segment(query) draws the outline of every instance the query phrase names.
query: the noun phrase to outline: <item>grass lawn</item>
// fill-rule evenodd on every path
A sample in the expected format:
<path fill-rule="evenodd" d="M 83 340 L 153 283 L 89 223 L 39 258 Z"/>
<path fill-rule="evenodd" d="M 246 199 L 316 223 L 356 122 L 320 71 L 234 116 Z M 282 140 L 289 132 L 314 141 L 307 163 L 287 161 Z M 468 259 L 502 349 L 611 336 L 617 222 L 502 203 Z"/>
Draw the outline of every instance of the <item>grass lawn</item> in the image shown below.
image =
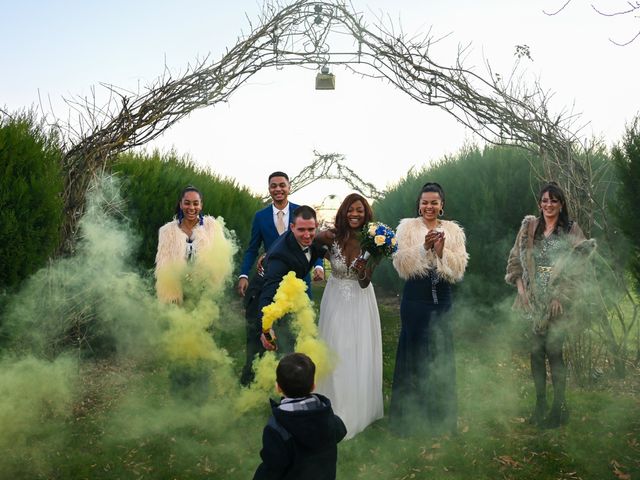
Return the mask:
<path fill-rule="evenodd" d="M 483 329 L 457 326 L 456 338 L 457 378 L 459 401 L 459 434 L 449 437 L 398 438 L 388 431 L 385 417 L 356 437 L 339 445 L 338 478 L 389 479 L 630 479 L 640 478 L 640 403 L 638 370 L 629 370 L 625 381 L 605 378 L 591 390 L 578 389 L 570 380 L 568 394 L 571 417 L 567 426 L 554 430 L 539 430 L 525 423 L 533 404 L 533 389 L 523 342 L 510 342 L 504 329 L 487 325 Z M 250 479 L 259 461 L 261 433 L 269 413 L 266 400 L 263 407 L 237 418 L 223 408 L 226 388 L 223 381 L 216 382 L 209 401 L 200 405 L 179 402 L 167 395 L 167 370 L 161 366 L 123 360 L 83 364 L 80 374 L 82 396 L 73 404 L 73 414 L 63 420 L 40 419 L 46 426 L 20 444 L 5 446 L 5 459 L 0 461 L 0 478 L 174 479 Z M 384 397 L 388 407 L 396 344 L 399 331 L 398 298 L 379 296 L 383 335 Z M 244 332 L 240 314 L 228 314 L 228 322 L 215 338 L 233 357 L 232 373 L 238 375 L 244 354 Z M 320 298 L 321 289 L 316 288 L 315 299 Z"/>

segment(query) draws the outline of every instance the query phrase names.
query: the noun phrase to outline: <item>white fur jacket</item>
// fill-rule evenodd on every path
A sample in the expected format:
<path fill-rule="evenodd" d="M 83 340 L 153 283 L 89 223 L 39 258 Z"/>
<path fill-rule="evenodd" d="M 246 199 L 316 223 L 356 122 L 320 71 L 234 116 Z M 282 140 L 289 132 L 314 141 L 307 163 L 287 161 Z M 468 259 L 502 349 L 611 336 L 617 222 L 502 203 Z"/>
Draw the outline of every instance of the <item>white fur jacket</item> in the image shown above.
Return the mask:
<path fill-rule="evenodd" d="M 445 236 L 445 243 L 442 258 L 439 258 L 433 250 L 426 251 L 424 247 L 425 236 L 428 230 L 421 217 L 402 219 L 397 229 L 396 235 L 398 243 L 398 249 L 393 257 L 393 265 L 402 279 L 408 279 L 426 276 L 429 270 L 436 269 L 441 278 L 451 283 L 459 282 L 463 277 L 469 257 L 465 247 L 465 235 L 463 230 L 456 222 L 443 220 L 439 222 L 438 227 L 443 229 Z"/>
<path fill-rule="evenodd" d="M 187 236 L 180 228 L 176 219 L 162 226 L 159 230 L 158 246 L 155 262 L 156 289 L 158 297 L 161 301 L 169 303 L 181 303 L 183 299 L 182 282 L 187 272 Z M 224 222 L 221 218 L 217 219 L 210 216 L 203 216 L 203 225 L 197 225 L 193 230 L 192 250 L 194 257 L 194 268 L 201 271 L 200 280 L 218 283 L 218 278 L 231 272 L 225 261 L 218 261 L 214 256 L 213 248 L 215 243 L 216 255 L 221 254 L 226 255 L 231 246 L 229 239 L 225 237 L 224 228 Z"/>

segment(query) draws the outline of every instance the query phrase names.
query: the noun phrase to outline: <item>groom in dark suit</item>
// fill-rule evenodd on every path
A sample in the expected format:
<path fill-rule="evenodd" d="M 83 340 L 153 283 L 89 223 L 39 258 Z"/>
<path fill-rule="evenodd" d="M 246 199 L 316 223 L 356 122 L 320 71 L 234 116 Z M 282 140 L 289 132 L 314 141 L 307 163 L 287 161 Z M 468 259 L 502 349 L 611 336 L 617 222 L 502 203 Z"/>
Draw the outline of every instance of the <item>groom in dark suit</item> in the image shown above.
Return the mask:
<path fill-rule="evenodd" d="M 263 280 L 258 299 L 258 316 L 260 326 L 262 319 L 262 308 L 272 303 L 273 299 L 281 281 L 288 272 L 294 271 L 297 278 L 303 279 L 317 260 L 323 258 L 332 240 L 330 232 L 325 232 L 316 239 L 316 232 L 318 224 L 315 210 L 309 206 L 303 205 L 294 210 L 289 230 L 277 239 L 268 251 L 263 261 L 264 271 Z M 293 352 L 295 340 L 289 327 L 289 319 L 285 317 L 277 321 L 274 328 L 277 336 L 277 348 L 284 353 Z M 264 348 L 268 350 L 276 349 L 276 344 L 270 342 L 263 332 L 260 339 Z"/>
<path fill-rule="evenodd" d="M 287 174 L 279 170 L 270 174 L 268 180 L 268 188 L 272 203 L 255 214 L 252 225 L 250 242 L 242 260 L 237 288 L 238 293 L 244 298 L 246 325 L 246 359 L 241 378 L 241 383 L 247 385 L 253 379 L 252 364 L 255 355 L 263 350 L 259 341 L 260 329 L 257 295 L 258 297 L 262 284 L 262 279 L 257 274 L 249 283 L 249 274 L 262 246 L 266 252 L 280 235 L 286 231 L 291 221 L 293 211 L 299 206 L 288 201 L 290 186 L 289 178 Z M 324 276 L 321 259 L 314 268 L 314 280 L 322 280 Z M 307 274 L 305 280 L 310 286 L 310 279 Z"/>

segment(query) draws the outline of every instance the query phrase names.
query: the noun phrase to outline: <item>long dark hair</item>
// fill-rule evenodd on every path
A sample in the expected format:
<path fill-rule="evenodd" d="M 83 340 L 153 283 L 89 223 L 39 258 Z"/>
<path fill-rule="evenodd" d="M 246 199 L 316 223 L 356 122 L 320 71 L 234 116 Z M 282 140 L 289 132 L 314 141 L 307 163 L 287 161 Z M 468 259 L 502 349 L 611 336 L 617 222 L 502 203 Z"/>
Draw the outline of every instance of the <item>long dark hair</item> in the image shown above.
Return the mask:
<path fill-rule="evenodd" d="M 570 219 L 569 212 L 564 192 L 556 182 L 551 181 L 542 186 L 538 196 L 538 209 L 540 205 L 543 195 L 548 192 L 549 198 L 560 201 L 561 209 L 556 227 L 556 231 L 560 230 L 566 233 L 570 231 L 572 223 Z M 545 231 L 546 225 L 544 216 L 540 210 L 539 222 L 535 232 L 535 237 L 541 237 Z"/>
<path fill-rule="evenodd" d="M 416 212 L 419 217 L 420 215 L 420 204 L 421 198 L 423 193 L 429 192 L 433 192 L 438 193 L 442 202 L 443 209 L 445 202 L 445 194 L 443 189 L 439 183 L 433 182 L 426 182 L 423 186 L 417 197 L 416 202 Z"/>
<path fill-rule="evenodd" d="M 198 194 L 202 203 L 203 197 L 201 192 L 193 185 L 189 185 L 183 189 L 179 195 L 175 211 L 175 213 L 179 223 L 181 223 L 184 217 L 184 213 L 182 211 L 181 206 L 181 202 L 187 192 L 194 192 Z M 201 211 L 200 213 L 199 223 L 202 225 L 203 223 L 203 215 Z"/>
<path fill-rule="evenodd" d="M 362 202 L 365 211 L 364 218 L 364 225 L 366 225 L 373 220 L 373 212 L 367 200 L 361 195 L 357 193 L 352 193 L 345 198 L 338 209 L 335 218 L 336 240 L 341 246 L 349 238 L 351 231 L 348 221 L 348 211 L 350 206 L 357 201 Z"/>

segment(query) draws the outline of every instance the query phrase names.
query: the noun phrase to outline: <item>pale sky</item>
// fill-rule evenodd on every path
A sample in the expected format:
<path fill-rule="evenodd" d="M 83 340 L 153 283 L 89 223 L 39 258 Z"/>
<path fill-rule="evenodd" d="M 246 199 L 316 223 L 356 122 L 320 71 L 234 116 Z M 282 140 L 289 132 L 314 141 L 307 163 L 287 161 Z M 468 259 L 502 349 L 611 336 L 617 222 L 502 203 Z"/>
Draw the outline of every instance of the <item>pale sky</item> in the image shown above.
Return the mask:
<path fill-rule="evenodd" d="M 315 91 L 314 86 L 315 71 L 290 66 L 281 70 L 270 69 L 259 72 L 231 96 L 228 103 L 196 111 L 147 147 L 173 148 L 220 175 L 230 177 L 260 195 L 266 194 L 266 178 L 272 170 L 283 170 L 293 177 L 312 160 L 314 151 L 344 154 L 348 166 L 382 190 L 403 178 L 411 167 L 419 168 L 478 139 L 442 111 L 416 103 L 391 85 L 358 76 L 336 67 L 336 91 Z M 217 61 L 228 46 L 233 47 L 240 32 L 249 32 L 248 17 L 255 21 L 263 3 L 252 0 L 134 1 L 0 1 L 0 106 L 11 111 L 39 103 L 39 97 L 61 118 L 67 118 L 68 110 L 61 97 L 88 96 L 95 85 L 100 99 L 100 82 L 135 90 L 153 82 L 167 67 L 175 73 L 207 54 Z M 353 5 L 371 25 L 379 15 L 386 15 L 411 35 L 432 29 L 434 37 L 451 34 L 431 52 L 435 61 L 445 65 L 454 63 L 457 45 L 473 44 L 467 63 L 483 73 L 483 61 L 489 61 L 496 72 L 508 74 L 514 62 L 515 45 L 528 44 L 533 60 L 524 62 L 529 80 L 537 79 L 545 89 L 554 92 L 553 109 L 571 109 L 580 114 L 584 137 L 598 136 L 609 146 L 618 141 L 626 125 L 640 109 L 640 39 L 626 48 L 613 45 L 608 38 L 624 41 L 631 38 L 640 26 L 640 21 L 631 17 L 599 17 L 584 0 L 575 0 L 558 16 L 548 17 L 542 11 L 559 9 L 564 0 L 525 1 L 353 0 Z M 341 197 L 350 192 L 348 186 L 324 181 L 293 194 L 295 202 L 316 204 L 331 192 Z M 624 8 L 626 1 L 606 1 L 607 9 Z"/>

